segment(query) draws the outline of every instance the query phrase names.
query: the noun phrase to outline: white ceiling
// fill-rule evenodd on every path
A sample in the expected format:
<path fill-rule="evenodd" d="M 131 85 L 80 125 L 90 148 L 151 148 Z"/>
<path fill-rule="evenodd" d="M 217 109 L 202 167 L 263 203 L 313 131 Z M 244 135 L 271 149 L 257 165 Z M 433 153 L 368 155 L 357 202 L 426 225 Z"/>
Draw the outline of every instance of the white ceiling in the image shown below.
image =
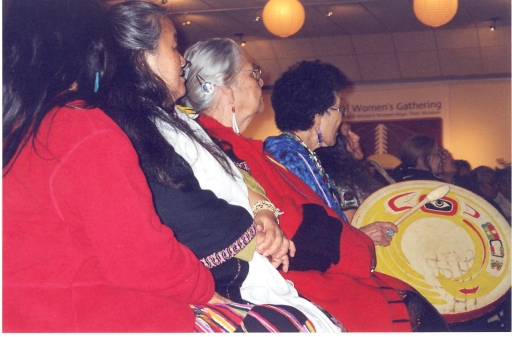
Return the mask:
<path fill-rule="evenodd" d="M 280 74 L 297 61 L 319 59 L 335 64 L 354 82 L 404 81 L 453 78 L 510 77 L 511 69 L 511 0 L 459 0 L 458 12 L 448 24 L 434 29 L 424 25 L 415 18 L 412 8 L 412 0 L 300 0 L 306 11 L 305 23 L 299 32 L 288 38 L 279 38 L 268 32 L 261 21 L 254 21 L 255 15 L 261 15 L 262 8 L 269 0 L 149 0 L 162 4 L 171 10 L 173 20 L 178 31 L 181 45 L 185 48 L 202 39 L 216 37 L 227 37 L 238 40 L 237 34 L 244 34 L 243 38 L 248 44 L 244 47 L 254 60 L 263 66 L 265 84 L 272 84 Z M 494 32 L 489 29 L 492 17 L 499 17 Z M 334 13 L 331 17 L 324 16 L 328 8 Z M 182 26 L 184 20 L 190 21 L 190 25 Z"/>

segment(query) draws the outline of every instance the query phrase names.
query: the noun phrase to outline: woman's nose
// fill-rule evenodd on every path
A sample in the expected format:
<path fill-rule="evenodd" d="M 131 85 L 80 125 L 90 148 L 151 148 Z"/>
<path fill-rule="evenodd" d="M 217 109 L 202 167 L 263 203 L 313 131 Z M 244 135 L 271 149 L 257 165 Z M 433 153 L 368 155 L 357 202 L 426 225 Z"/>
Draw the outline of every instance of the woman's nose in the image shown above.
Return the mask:
<path fill-rule="evenodd" d="M 181 52 L 179 55 L 180 59 L 180 66 L 183 68 L 187 65 L 188 61 L 186 61 L 182 55 L 181 56 Z"/>
<path fill-rule="evenodd" d="M 262 86 L 263 88 L 264 83 L 263 79 L 260 77 L 258 80 L 258 82 L 261 88 Z"/>

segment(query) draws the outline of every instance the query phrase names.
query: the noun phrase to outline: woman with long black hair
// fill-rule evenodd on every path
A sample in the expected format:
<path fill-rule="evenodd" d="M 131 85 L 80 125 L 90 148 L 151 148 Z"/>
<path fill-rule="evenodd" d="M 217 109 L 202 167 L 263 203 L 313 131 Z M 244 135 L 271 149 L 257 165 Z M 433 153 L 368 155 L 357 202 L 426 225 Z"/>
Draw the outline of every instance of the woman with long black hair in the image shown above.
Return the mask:
<path fill-rule="evenodd" d="M 269 311 L 267 307 L 230 303 L 216 293 L 212 275 L 188 248 L 178 242 L 170 229 L 162 225 L 154 209 L 151 192 L 138 162 L 137 154 L 125 133 L 102 110 L 103 98 L 115 69 L 109 46 L 110 39 L 103 14 L 97 0 L 27 0 L 13 2 L 4 25 L 3 56 L 3 256 L 2 327 L 4 332 L 129 332 L 268 331 L 268 327 L 261 327 L 256 313 Z M 301 322 L 291 315 L 288 331 L 308 330 L 303 315 Z M 205 312 L 219 312 L 232 319 L 226 322 L 205 321 Z"/>
<path fill-rule="evenodd" d="M 157 212 L 162 222 L 171 228 L 179 241 L 190 248 L 214 276 L 217 292 L 232 301 L 243 303 L 253 303 L 265 306 L 267 313 L 258 311 L 262 329 L 271 325 L 278 331 L 310 330 L 312 321 L 316 330 L 329 332 L 340 331 L 321 310 L 306 300 L 298 296 L 293 286 L 286 282 L 275 268 L 283 263 L 284 270 L 288 268 L 288 250 L 293 244 L 283 236 L 281 230 L 277 225 L 278 212 L 260 207 L 271 203 L 263 202 L 264 197 L 250 194 L 237 169 L 214 143 L 204 133 L 200 133 L 195 122 L 188 120 L 184 113 L 175 107 L 175 102 L 186 93 L 183 71 L 187 63 L 178 51 L 176 31 L 165 9 L 154 4 L 140 1 L 127 1 L 114 6 L 107 13 L 109 26 L 114 36 L 119 70 L 113 79 L 109 94 L 107 111 L 129 136 L 139 156 L 139 161 L 149 183 Z M 203 185 L 199 176 L 206 170 L 217 172 L 213 180 L 225 182 L 224 189 L 226 199 L 221 198 Z M 194 163 L 208 163 L 197 172 Z M 285 287 L 273 287 L 269 279 L 278 282 Z M 244 290 L 249 288 L 254 296 L 248 298 Z M 298 329 L 290 328 L 290 316 Z M 265 269 L 267 278 L 257 272 Z M 169 139 L 164 133 L 173 134 Z M 249 202 L 256 207 L 251 209 Z"/>

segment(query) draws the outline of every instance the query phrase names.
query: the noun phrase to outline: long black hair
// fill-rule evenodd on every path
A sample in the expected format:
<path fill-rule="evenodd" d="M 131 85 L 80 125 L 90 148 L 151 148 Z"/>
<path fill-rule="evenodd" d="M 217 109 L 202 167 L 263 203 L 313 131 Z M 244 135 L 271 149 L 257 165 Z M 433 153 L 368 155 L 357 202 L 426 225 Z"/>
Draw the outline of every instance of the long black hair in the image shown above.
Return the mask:
<path fill-rule="evenodd" d="M 73 100 L 84 100 L 83 107 L 97 107 L 101 99 L 101 92 L 105 90 L 113 70 L 113 62 L 108 51 L 109 39 L 101 7 L 96 0 L 24 0 L 12 1 L 3 32 L 3 175 L 6 175 L 20 152 L 32 140 L 33 142 L 43 119 L 54 106 L 62 106 Z M 96 93 L 94 89 L 96 76 L 100 85 Z M 74 90 L 69 90 L 72 86 L 76 86 Z"/>
<path fill-rule="evenodd" d="M 379 181 L 368 172 L 368 168 L 360 161 L 354 158 L 352 154 L 346 149 L 348 140 L 339 132 L 335 146 L 328 147 L 321 147 L 315 150 L 315 152 L 319 158 L 324 169 L 337 186 L 342 187 L 348 187 L 353 191 L 361 191 L 365 197 L 384 186 Z"/>
<path fill-rule="evenodd" d="M 107 12 L 108 25 L 114 36 L 117 61 L 119 70 L 114 76 L 108 98 L 109 105 L 105 110 L 126 133 L 131 140 L 138 154 L 141 167 L 148 178 L 154 179 L 170 187 L 179 187 L 184 185 L 192 172 L 190 167 L 183 158 L 176 153 L 174 149 L 161 134 L 153 121 L 161 119 L 187 135 L 208 150 L 222 165 L 227 172 L 232 174 L 228 161 L 218 147 L 206 143 L 182 120 L 174 112 L 174 102 L 172 98 L 176 96 L 167 86 L 162 79 L 151 70 L 146 61 L 146 55 L 157 51 L 158 45 L 162 32 L 161 25 L 163 20 L 169 20 L 169 14 L 166 9 L 152 3 L 136 1 L 127 1 L 111 7 Z"/>

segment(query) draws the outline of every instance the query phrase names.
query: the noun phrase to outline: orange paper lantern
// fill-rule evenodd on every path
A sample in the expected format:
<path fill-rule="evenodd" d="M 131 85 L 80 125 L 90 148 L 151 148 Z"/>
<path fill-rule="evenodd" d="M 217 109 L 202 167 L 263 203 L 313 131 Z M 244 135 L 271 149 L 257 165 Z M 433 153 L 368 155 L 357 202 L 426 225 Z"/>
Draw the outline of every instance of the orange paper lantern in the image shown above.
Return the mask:
<path fill-rule="evenodd" d="M 305 13 L 304 8 L 298 0 L 270 0 L 264 7 L 262 15 L 264 25 L 271 33 L 280 37 L 288 37 L 298 32 L 303 25 L 305 18 Z"/>
<path fill-rule="evenodd" d="M 415 14 L 419 21 L 428 26 L 433 27 L 438 27 L 443 25 L 449 22 L 455 15 L 457 11 L 458 5 L 458 0 L 414 0 L 413 5 L 413 9 Z"/>

